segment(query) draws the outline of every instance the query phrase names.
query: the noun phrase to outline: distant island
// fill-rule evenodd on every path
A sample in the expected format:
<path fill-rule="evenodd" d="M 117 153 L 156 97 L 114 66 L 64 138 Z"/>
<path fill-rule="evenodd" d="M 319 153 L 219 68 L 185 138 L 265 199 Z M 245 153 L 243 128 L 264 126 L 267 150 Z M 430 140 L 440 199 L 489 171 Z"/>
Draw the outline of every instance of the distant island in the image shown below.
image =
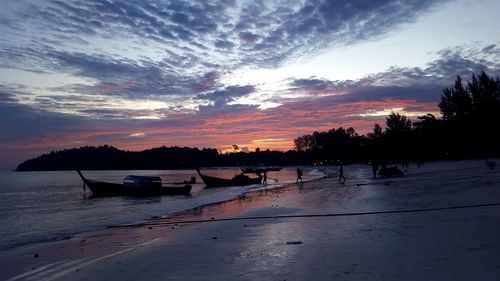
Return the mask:
<path fill-rule="evenodd" d="M 473 74 L 470 81 L 464 83 L 459 75 L 455 81 L 454 85 L 444 90 L 438 105 L 442 115 L 441 119 L 429 113 L 421 116 L 414 122 L 405 116 L 398 113 L 391 113 L 386 119 L 385 129 L 378 124 L 374 125 L 373 131 L 365 135 L 359 135 L 354 128 L 335 128 L 325 132 L 316 132 L 297 137 L 294 141 L 295 149 L 284 152 L 265 150 L 246 153 L 242 152 L 223 154 L 213 148 L 161 147 L 138 151 L 124 151 L 108 145 L 93 147 L 88 146 L 51 152 L 23 162 L 17 167 L 16 171 L 85 170 L 166 169 L 183 169 L 210 166 L 277 165 L 281 166 L 296 165 L 316 165 L 335 164 L 340 161 L 344 163 L 374 162 L 379 163 L 402 163 L 410 161 L 422 162 L 433 160 L 500 157 L 500 78 L 493 79 L 483 72 L 478 75 Z"/>
<path fill-rule="evenodd" d="M 206 167 L 250 165 L 264 164 L 269 165 L 304 164 L 302 156 L 305 152 L 291 151 L 287 152 L 273 151 L 268 150 L 248 153 L 238 153 L 220 154 L 217 149 L 202 148 L 204 149 L 185 147 L 161 147 L 140 151 L 128 151 L 120 150 L 112 146 L 104 145 L 105 146 L 93 147 L 89 146 L 63 150 L 42 155 L 24 162 L 17 167 L 16 171 L 82 170 L 125 170 L 136 169 L 140 170 L 153 169 L 185 169 L 199 167 Z"/>

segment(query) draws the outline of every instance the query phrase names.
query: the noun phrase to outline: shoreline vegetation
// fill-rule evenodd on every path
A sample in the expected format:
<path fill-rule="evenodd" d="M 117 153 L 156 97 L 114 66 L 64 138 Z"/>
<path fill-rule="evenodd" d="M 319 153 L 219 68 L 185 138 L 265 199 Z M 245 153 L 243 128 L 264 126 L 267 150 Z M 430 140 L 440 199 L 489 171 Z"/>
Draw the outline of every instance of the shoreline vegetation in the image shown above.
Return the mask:
<path fill-rule="evenodd" d="M 375 122 L 373 131 L 365 135 L 359 135 L 354 128 L 335 128 L 325 132 L 316 132 L 297 137 L 294 141 L 295 149 L 284 152 L 257 149 L 253 152 L 220 154 L 217 149 L 210 148 L 168 147 L 164 146 L 140 151 L 124 151 L 108 145 L 96 147 L 88 146 L 51 152 L 23 162 L 14 171 L 88 170 L 104 170 L 187 169 L 206 166 L 217 167 L 251 165 L 277 165 L 281 166 L 302 165 L 322 165 L 335 164 L 339 161 L 346 164 L 352 163 L 369 162 L 378 164 L 433 161 L 440 160 L 491 158 L 500 156 L 500 131 L 500 79 L 490 77 L 483 71 L 478 75 L 472 74 L 471 80 L 464 83 L 459 75 L 452 86 L 445 89 L 438 104 L 442 117 L 438 118 L 430 113 L 417 117 L 418 121 L 412 121 L 404 115 L 393 112 L 386 118 L 385 129 Z"/>

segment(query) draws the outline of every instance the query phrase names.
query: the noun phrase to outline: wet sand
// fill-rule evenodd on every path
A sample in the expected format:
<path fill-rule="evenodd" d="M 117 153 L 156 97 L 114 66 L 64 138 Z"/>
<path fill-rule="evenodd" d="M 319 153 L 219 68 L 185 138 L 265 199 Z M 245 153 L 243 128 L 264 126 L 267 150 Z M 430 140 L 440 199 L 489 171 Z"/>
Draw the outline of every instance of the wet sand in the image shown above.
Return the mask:
<path fill-rule="evenodd" d="M 392 179 L 350 178 L 349 166 L 345 166 L 346 184 L 337 183 L 334 168 L 329 178 L 297 185 L 293 184 L 278 189 L 256 191 L 231 201 L 205 206 L 166 218 L 155 219 L 145 224 L 107 228 L 101 231 L 83 234 L 64 241 L 49 243 L 2 252 L 0 280 L 333 280 L 493 280 L 500 274 L 500 205 L 500 169 L 488 169 L 482 161 L 459 161 L 410 167 L 405 177 Z"/>

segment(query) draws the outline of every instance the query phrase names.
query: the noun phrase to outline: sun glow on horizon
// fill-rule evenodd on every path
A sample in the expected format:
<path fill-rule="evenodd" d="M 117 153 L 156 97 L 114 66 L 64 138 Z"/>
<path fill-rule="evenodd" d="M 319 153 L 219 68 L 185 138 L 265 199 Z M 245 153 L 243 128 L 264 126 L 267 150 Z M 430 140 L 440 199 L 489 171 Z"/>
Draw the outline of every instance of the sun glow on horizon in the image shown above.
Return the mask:
<path fill-rule="evenodd" d="M 381 117 L 390 115 L 392 113 L 397 113 L 410 117 L 414 117 L 421 116 L 425 115 L 429 113 L 439 117 L 440 113 L 441 112 L 435 111 L 431 112 L 415 111 L 409 111 L 402 107 L 394 107 L 396 108 L 376 109 L 372 109 L 368 110 L 364 113 L 355 114 L 349 115 L 348 116 L 370 117 Z"/>

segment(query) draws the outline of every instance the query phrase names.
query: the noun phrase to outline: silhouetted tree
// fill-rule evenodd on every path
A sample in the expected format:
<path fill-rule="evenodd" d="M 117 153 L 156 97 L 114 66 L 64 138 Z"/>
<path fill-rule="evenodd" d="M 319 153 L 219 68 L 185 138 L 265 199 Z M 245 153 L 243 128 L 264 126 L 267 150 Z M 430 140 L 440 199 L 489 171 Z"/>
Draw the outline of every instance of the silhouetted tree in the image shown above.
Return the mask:
<path fill-rule="evenodd" d="M 386 132 L 388 134 L 401 134 L 406 133 L 410 131 L 412 126 L 412 122 L 404 115 L 400 115 L 399 113 L 390 112 L 392 113 L 386 118 L 386 127 L 387 125 Z"/>
<path fill-rule="evenodd" d="M 374 126 L 373 132 L 369 133 L 368 132 L 368 137 L 373 140 L 382 138 L 383 132 L 383 128 L 377 123 L 375 123 Z"/>
<path fill-rule="evenodd" d="M 495 79 L 491 78 L 483 71 L 477 78 L 473 73 L 471 81 L 468 82 L 468 90 L 472 97 L 473 104 L 473 108 L 476 114 L 480 116 L 487 116 L 494 115 L 498 112 L 500 101 L 500 82 L 498 76 L 495 81 Z"/>
<path fill-rule="evenodd" d="M 498 78 L 494 79 L 489 77 L 484 71 L 478 76 L 473 74 L 470 81 L 466 83 L 467 87 L 464 88 L 461 78 L 457 77 L 454 87 L 445 89 L 443 93 L 439 107 L 443 115 L 444 124 L 442 130 L 447 132 L 446 138 L 448 143 L 448 153 L 454 157 L 471 157 L 498 153 L 498 149 L 500 121 L 500 82 Z M 472 128 L 479 133 L 471 132 Z"/>
<path fill-rule="evenodd" d="M 412 122 L 404 115 L 397 113 L 392 112 L 386 119 L 386 129 L 383 138 L 383 150 L 386 157 L 391 160 L 400 162 L 409 158 L 409 151 L 410 145 L 409 141 L 410 137 L 409 134 L 412 128 Z"/>
<path fill-rule="evenodd" d="M 472 99 L 467 91 L 463 86 L 461 77 L 457 76 L 454 87 L 445 89 L 441 98 L 441 101 L 438 105 L 445 120 L 449 120 L 462 121 L 469 117 L 472 111 Z"/>
<path fill-rule="evenodd" d="M 296 150 L 301 151 L 305 151 L 311 149 L 313 146 L 313 139 L 311 135 L 305 135 L 294 139 L 294 143 Z"/>
<path fill-rule="evenodd" d="M 329 161 L 333 162 L 340 159 L 344 161 L 350 162 L 359 160 L 361 156 L 364 152 L 362 146 L 363 142 L 363 138 L 351 127 L 347 129 L 341 127 L 337 129 L 332 129 L 326 132 L 314 132 L 310 135 L 305 135 L 297 138 L 294 141 L 297 151 L 303 151 L 308 153 L 308 157 L 314 162 L 322 162 Z"/>
<path fill-rule="evenodd" d="M 377 123 L 374 124 L 373 132 L 367 134 L 367 138 L 366 140 L 367 144 L 367 148 L 369 155 L 368 154 L 370 160 L 377 162 L 381 162 L 385 160 L 384 152 L 385 148 L 383 146 L 383 140 L 382 140 L 384 132 L 383 133 L 383 128 Z"/>

